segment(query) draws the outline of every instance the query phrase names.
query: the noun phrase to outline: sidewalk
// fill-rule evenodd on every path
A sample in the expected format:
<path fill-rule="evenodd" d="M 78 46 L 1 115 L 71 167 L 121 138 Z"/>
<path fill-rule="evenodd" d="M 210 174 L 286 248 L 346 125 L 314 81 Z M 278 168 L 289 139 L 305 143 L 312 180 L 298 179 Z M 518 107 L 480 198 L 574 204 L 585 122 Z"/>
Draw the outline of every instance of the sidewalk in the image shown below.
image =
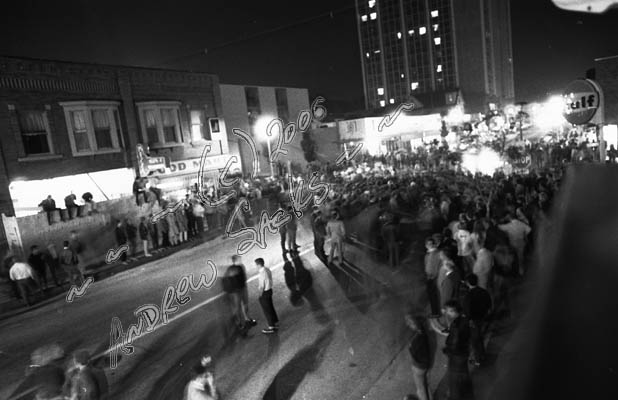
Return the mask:
<path fill-rule="evenodd" d="M 103 262 L 86 266 L 84 276 L 88 277 L 92 276 L 95 280 L 102 280 L 121 272 L 132 269 L 156 260 L 167 257 L 181 250 L 198 246 L 208 242 L 210 245 L 215 246 L 223 242 L 226 238 L 223 227 L 217 229 L 205 232 L 199 237 L 192 238 L 185 242 L 173 247 L 169 247 L 161 249 L 155 251 L 151 251 L 153 257 L 144 257 L 143 252 L 137 257 L 127 258 L 127 265 L 119 261 L 109 264 Z M 67 281 L 62 270 L 59 277 L 65 288 L 54 286 L 45 290 L 45 298 L 41 301 L 39 296 L 36 303 L 27 308 L 22 301 L 12 296 L 0 299 L 0 321 L 41 307 L 58 300 L 66 295 L 71 286 Z M 53 283 L 53 279 L 48 279 L 48 281 Z"/>

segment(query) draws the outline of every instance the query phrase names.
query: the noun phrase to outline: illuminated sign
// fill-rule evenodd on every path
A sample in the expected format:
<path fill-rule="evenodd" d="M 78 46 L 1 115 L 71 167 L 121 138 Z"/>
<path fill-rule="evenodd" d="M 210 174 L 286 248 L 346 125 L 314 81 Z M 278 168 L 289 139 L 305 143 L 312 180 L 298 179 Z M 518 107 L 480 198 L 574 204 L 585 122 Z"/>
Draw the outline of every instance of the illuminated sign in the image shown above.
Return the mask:
<path fill-rule="evenodd" d="M 598 85 L 591 80 L 587 79 L 580 79 L 572 82 L 568 85 L 563 94 L 565 102 L 564 110 L 563 114 L 565 119 L 570 123 L 576 125 L 582 125 L 591 121 L 597 112 L 601 105 L 600 92 Z"/>
<path fill-rule="evenodd" d="M 171 162 L 169 168 L 165 169 L 157 169 L 153 175 L 157 176 L 158 175 L 171 176 L 198 173 L 200 169 L 200 158 L 193 158 L 195 159 L 190 159 Z M 221 155 L 219 156 L 212 156 L 204 158 L 204 170 L 212 170 L 224 168 L 229 157 L 229 155 Z"/>

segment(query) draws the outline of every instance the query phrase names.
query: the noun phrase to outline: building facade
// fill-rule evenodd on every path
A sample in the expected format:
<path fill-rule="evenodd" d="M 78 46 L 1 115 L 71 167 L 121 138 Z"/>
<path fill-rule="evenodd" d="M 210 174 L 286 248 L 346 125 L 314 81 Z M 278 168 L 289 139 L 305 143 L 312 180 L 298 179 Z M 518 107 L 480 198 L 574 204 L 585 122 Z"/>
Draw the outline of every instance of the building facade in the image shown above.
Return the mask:
<path fill-rule="evenodd" d="M 513 69 L 511 39 L 510 0 L 356 0 L 356 12 L 366 108 L 373 109 L 417 98 L 425 108 L 438 108 L 464 104 L 467 112 L 483 112 L 489 103 L 505 103 L 514 101 Z"/>
<path fill-rule="evenodd" d="M 59 207 L 64 208 L 64 197 L 73 192 L 79 200 L 83 192 L 92 192 L 96 202 L 132 194 L 133 180 L 138 173 L 137 145 L 142 144 L 151 157 L 165 157 L 166 167 L 150 173 L 149 178 L 152 184 L 164 190 L 184 190 L 196 180 L 200 156 L 205 145 L 212 145 L 208 164 L 212 175 L 225 165 L 228 150 L 226 129 L 222 114 L 218 77 L 211 74 L 147 68 L 89 64 L 7 57 L 0 57 L 0 186 L 0 211 L 8 215 L 28 215 L 38 212 L 38 203 L 51 194 Z"/>
<path fill-rule="evenodd" d="M 283 123 L 295 122 L 301 111 L 310 109 L 308 89 L 295 88 L 264 87 L 224 84 L 220 84 L 223 114 L 228 125 L 228 141 L 230 149 L 230 154 L 237 156 L 244 172 L 249 174 L 252 170 L 253 155 L 247 143 L 233 133 L 233 129 L 240 129 L 253 137 L 258 154 L 258 175 L 270 175 L 270 166 L 268 160 L 268 147 L 266 131 L 269 122 L 277 118 L 282 119 Z M 302 134 L 297 132 L 290 144 L 284 146 L 288 151 L 287 157 L 280 157 L 277 161 L 287 168 L 287 161 L 298 164 L 302 167 L 306 164 L 301 146 Z M 276 138 L 272 137 L 270 141 L 271 149 L 275 146 Z M 273 169 L 277 176 L 277 165 L 273 165 Z M 240 167 L 233 165 L 231 169 Z"/>

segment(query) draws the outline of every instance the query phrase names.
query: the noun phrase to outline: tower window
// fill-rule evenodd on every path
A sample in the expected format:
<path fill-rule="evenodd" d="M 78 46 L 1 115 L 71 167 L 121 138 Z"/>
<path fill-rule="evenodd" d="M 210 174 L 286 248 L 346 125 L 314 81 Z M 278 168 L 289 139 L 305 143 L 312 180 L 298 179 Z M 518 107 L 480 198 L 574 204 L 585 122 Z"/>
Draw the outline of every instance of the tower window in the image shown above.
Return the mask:
<path fill-rule="evenodd" d="M 419 28 L 419 34 L 422 35 L 426 34 L 426 27 L 423 26 Z"/>
<path fill-rule="evenodd" d="M 438 10 L 432 10 L 431 12 L 431 16 L 432 18 L 436 18 L 440 15 L 439 14 Z"/>
<path fill-rule="evenodd" d="M 367 15 L 363 15 L 362 14 L 361 19 L 363 22 L 367 22 L 368 18 Z"/>
<path fill-rule="evenodd" d="M 377 18 L 377 14 L 378 13 L 374 12 L 370 14 L 370 18 L 371 20 L 375 20 Z"/>

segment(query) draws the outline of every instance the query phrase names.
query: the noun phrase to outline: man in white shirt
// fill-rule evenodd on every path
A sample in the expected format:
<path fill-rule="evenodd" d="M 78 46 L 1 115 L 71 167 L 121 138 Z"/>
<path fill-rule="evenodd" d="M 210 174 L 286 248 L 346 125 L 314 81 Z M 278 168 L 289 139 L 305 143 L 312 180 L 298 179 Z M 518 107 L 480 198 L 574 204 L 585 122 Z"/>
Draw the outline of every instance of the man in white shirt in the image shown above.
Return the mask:
<path fill-rule="evenodd" d="M 27 263 L 21 262 L 15 262 L 12 266 L 9 271 L 9 275 L 10 279 L 14 281 L 17 286 L 21 296 L 28 306 L 32 305 L 31 304 L 29 297 L 30 294 L 34 295 L 34 274 L 32 269 Z"/>
<path fill-rule="evenodd" d="M 331 263 L 333 260 L 335 249 L 337 249 L 339 262 L 341 264 L 343 264 L 344 241 L 346 233 L 344 223 L 340 220 L 338 211 L 332 211 L 332 218 L 327 224 L 326 229 L 327 237 L 330 239 L 331 243 L 330 253 L 328 258 L 328 262 Z"/>
<path fill-rule="evenodd" d="M 506 218 L 509 222 L 498 226 L 500 230 L 504 231 L 507 235 L 509 239 L 509 243 L 516 252 L 519 266 L 519 274 L 524 275 L 524 253 L 527 237 L 530 233 L 531 229 L 529 226 L 517 219 L 512 217 L 511 213 L 507 213 Z"/>
<path fill-rule="evenodd" d="M 479 245 L 482 247 L 478 251 L 476 260 L 473 267 L 473 272 L 478 278 L 478 286 L 488 291 L 489 282 L 489 278 L 493 267 L 494 262 L 493 257 L 493 253 L 486 249 L 483 242 Z"/>
<path fill-rule="evenodd" d="M 268 323 L 268 328 L 263 329 L 261 333 L 268 334 L 274 333 L 278 330 L 279 322 L 278 317 L 273 304 L 272 297 L 273 292 L 272 291 L 273 283 L 271 270 L 264 265 L 264 260 L 260 258 L 255 259 L 255 263 L 258 269 L 258 293 L 260 293 L 259 302 Z"/>

